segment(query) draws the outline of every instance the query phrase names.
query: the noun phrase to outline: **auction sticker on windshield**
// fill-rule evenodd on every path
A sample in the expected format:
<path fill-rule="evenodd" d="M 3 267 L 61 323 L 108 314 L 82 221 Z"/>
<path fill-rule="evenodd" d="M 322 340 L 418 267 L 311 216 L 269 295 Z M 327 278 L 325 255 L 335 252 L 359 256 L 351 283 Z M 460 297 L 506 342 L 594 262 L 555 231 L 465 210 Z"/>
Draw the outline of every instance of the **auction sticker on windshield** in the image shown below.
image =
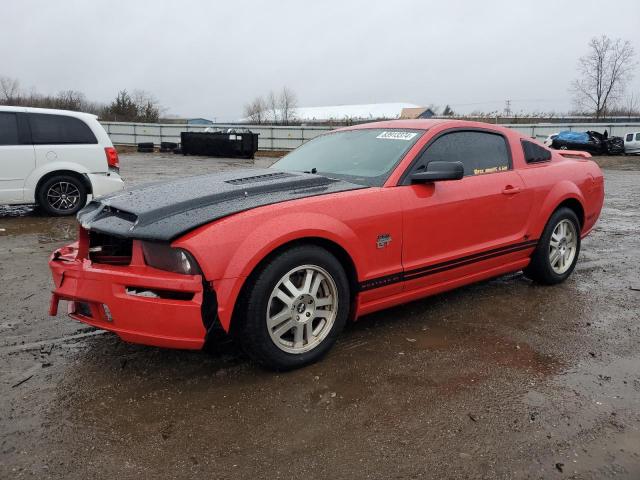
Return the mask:
<path fill-rule="evenodd" d="M 382 139 L 402 140 L 408 141 L 414 138 L 417 134 L 416 132 L 394 131 L 384 131 L 375 138 Z"/>

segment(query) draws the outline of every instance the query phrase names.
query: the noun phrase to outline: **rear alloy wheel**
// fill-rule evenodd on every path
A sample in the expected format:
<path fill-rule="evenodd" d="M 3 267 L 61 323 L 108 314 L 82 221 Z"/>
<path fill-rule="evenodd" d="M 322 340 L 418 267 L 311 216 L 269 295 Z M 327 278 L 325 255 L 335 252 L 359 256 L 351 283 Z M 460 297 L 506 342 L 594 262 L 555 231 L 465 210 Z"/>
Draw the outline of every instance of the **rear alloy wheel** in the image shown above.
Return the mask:
<path fill-rule="evenodd" d="M 336 258 L 323 248 L 311 245 L 306 245 L 292 248 L 275 257 L 260 270 L 249 286 L 241 302 L 245 305 L 240 325 L 235 333 L 247 354 L 263 366 L 276 370 L 288 370 L 312 363 L 321 358 L 334 344 L 347 319 L 350 304 L 348 280 L 342 267 Z"/>
<path fill-rule="evenodd" d="M 40 186 L 38 193 L 38 204 L 48 213 L 55 216 L 60 216 L 73 215 L 85 205 L 87 196 L 86 189 L 80 180 L 75 177 L 68 175 L 58 175 L 49 179 Z"/>
<path fill-rule="evenodd" d="M 569 219 L 562 219 L 556 226 L 551 236 L 549 244 L 549 262 L 553 271 L 559 275 L 563 274 L 572 266 L 577 250 L 577 234 L 575 225 Z"/>
<path fill-rule="evenodd" d="M 572 272 L 577 261 L 580 249 L 580 223 L 575 213 L 571 209 L 564 207 L 555 211 L 549 220 L 535 250 L 530 263 L 524 270 L 525 275 L 539 283 L 551 285 L 564 281 Z"/>

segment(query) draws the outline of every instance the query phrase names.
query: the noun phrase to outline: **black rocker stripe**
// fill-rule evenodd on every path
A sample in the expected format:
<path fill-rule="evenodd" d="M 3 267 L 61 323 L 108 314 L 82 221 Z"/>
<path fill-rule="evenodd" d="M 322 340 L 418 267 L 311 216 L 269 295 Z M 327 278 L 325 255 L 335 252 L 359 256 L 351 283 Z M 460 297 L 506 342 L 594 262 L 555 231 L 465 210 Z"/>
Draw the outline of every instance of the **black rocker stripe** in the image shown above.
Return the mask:
<path fill-rule="evenodd" d="M 376 278 L 360 283 L 360 291 L 368 290 L 385 286 L 403 281 L 413 280 L 425 276 L 468 265 L 477 262 L 486 260 L 536 246 L 538 240 L 532 240 L 524 242 L 494 249 L 478 253 L 443 262 L 429 266 Z"/>

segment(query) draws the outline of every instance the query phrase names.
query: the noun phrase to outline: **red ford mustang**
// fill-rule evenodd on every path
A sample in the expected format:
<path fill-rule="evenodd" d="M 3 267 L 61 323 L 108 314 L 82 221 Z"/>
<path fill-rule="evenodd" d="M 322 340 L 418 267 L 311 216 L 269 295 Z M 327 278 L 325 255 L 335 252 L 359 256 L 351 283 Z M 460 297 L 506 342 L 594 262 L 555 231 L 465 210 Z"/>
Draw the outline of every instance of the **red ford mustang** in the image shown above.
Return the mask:
<path fill-rule="evenodd" d="M 552 151 L 513 130 L 482 123 L 440 120 L 376 122 L 330 132 L 305 144 L 266 169 L 237 170 L 135 188 L 94 200 L 77 215 L 81 226 L 78 242 L 55 251 L 50 261 L 55 287 L 49 312 L 55 316 L 59 300 L 67 300 L 72 318 L 116 333 L 125 341 L 173 348 L 200 349 L 219 329 L 235 337 L 254 360 L 273 369 L 291 369 L 316 361 L 329 350 L 347 321 L 368 313 L 509 272 L 523 270 L 528 277 L 545 285 L 562 282 L 574 271 L 582 239 L 594 227 L 604 200 L 604 183 L 601 171 L 585 152 Z"/>

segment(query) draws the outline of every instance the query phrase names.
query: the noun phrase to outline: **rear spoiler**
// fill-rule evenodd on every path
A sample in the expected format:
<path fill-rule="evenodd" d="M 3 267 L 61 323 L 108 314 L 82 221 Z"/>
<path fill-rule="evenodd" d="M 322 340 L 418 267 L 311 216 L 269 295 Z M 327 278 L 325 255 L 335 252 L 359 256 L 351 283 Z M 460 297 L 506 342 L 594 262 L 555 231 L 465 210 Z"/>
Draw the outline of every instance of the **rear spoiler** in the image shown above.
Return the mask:
<path fill-rule="evenodd" d="M 584 151 L 570 150 L 555 150 L 555 152 L 566 158 L 570 158 L 587 159 L 591 158 L 593 156 L 589 153 Z"/>

